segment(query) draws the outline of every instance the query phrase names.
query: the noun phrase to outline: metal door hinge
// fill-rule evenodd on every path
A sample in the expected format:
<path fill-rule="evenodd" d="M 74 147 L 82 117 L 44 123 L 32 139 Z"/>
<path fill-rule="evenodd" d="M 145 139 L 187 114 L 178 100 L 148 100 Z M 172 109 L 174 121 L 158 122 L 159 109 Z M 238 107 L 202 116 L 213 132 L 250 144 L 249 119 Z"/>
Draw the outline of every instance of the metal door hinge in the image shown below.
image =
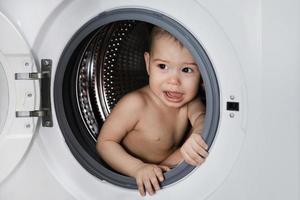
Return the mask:
<path fill-rule="evenodd" d="M 47 127 L 52 127 L 53 125 L 51 107 L 50 85 L 51 83 L 51 74 L 52 60 L 48 59 L 42 59 L 41 62 L 41 72 L 23 73 L 15 73 L 15 80 L 40 80 L 40 93 L 41 95 L 40 110 L 28 111 L 16 111 L 16 117 L 41 117 L 42 119 L 42 126 Z"/>

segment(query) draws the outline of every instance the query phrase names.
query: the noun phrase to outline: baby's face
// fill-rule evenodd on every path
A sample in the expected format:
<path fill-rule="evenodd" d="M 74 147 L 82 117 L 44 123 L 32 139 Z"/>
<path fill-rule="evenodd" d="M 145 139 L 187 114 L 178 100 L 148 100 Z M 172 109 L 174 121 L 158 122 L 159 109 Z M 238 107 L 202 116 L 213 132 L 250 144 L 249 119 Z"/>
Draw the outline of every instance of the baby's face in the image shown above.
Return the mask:
<path fill-rule="evenodd" d="M 197 95 L 200 82 L 200 73 L 198 67 L 189 51 L 183 47 L 177 42 L 172 38 L 165 36 L 161 36 L 163 37 L 156 38 L 153 42 L 150 54 L 147 51 L 145 54 L 145 60 L 149 77 L 149 84 L 150 88 L 157 97 L 166 105 L 170 107 L 174 107 L 178 108 L 184 105 L 193 99 Z"/>

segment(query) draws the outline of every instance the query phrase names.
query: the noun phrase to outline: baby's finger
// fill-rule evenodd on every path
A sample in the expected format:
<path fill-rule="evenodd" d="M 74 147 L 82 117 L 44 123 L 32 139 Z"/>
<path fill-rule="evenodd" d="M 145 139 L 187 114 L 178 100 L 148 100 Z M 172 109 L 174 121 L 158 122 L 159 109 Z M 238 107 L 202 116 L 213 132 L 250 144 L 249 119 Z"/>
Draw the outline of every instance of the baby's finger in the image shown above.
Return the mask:
<path fill-rule="evenodd" d="M 154 171 L 160 182 L 162 182 L 164 179 L 163 174 L 160 168 L 156 167 L 155 166 Z"/>
<path fill-rule="evenodd" d="M 159 183 L 156 176 L 154 176 L 150 178 L 151 183 L 153 187 L 155 190 L 156 191 L 158 191 L 160 188 Z"/>
<path fill-rule="evenodd" d="M 194 150 L 192 146 L 190 146 L 189 149 L 190 150 L 186 152 L 191 159 L 195 162 L 198 164 L 196 165 L 198 165 L 202 164 L 204 160 L 203 157 L 202 157 Z"/>
<path fill-rule="evenodd" d="M 194 137 L 196 141 L 196 142 L 206 150 L 208 150 L 208 146 L 201 136 L 202 135 L 197 134 L 196 133 Z"/>
<path fill-rule="evenodd" d="M 171 169 L 167 166 L 163 165 L 157 165 L 165 172 L 170 170 Z"/>
<path fill-rule="evenodd" d="M 144 183 L 145 188 L 149 195 L 153 195 L 154 193 L 151 183 L 149 179 L 147 179 L 143 181 Z"/>
<path fill-rule="evenodd" d="M 197 164 L 185 151 L 181 151 L 183 157 L 186 162 L 191 165 L 196 166 Z"/>
<path fill-rule="evenodd" d="M 139 192 L 141 196 L 145 196 L 145 191 L 143 183 L 141 179 L 138 179 L 136 180 Z"/>
<path fill-rule="evenodd" d="M 196 141 L 192 141 L 191 145 L 195 152 L 196 152 L 200 155 L 205 158 L 208 156 L 208 152 L 204 149 L 203 148 L 203 147 L 199 145 Z"/>

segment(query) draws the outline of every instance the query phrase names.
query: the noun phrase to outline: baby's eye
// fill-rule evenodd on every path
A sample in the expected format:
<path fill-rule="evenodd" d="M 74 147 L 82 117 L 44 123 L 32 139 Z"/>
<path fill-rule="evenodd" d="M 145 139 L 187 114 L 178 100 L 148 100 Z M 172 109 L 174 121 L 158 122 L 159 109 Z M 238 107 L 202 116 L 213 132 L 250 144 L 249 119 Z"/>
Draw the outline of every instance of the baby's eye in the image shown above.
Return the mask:
<path fill-rule="evenodd" d="M 193 69 L 189 67 L 184 67 L 182 70 L 182 72 L 187 73 L 192 73 L 193 71 Z"/>
<path fill-rule="evenodd" d="M 161 69 L 167 69 L 167 66 L 164 64 L 158 64 L 158 67 Z"/>

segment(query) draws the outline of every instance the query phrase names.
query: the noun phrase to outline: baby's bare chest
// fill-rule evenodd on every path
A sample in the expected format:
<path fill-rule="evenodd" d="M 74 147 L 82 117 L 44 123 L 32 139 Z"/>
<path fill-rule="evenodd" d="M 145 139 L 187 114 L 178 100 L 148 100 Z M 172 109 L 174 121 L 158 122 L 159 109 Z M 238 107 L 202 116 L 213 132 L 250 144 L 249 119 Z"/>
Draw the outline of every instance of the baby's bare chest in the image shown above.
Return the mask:
<path fill-rule="evenodd" d="M 133 130 L 127 133 L 126 137 L 123 139 L 122 144 L 130 153 L 140 158 L 145 161 L 149 162 L 158 163 L 165 159 L 171 153 L 178 148 L 184 137 L 187 131 L 188 123 L 188 118 L 186 112 L 170 113 L 164 113 L 159 111 L 155 112 L 151 112 L 145 109 L 144 114 L 140 118 Z"/>
<path fill-rule="evenodd" d="M 159 112 L 155 112 L 157 113 L 152 113 L 148 115 L 143 116 L 139 121 L 136 127 L 136 130 L 143 139 L 147 141 L 156 143 L 157 142 L 161 144 L 166 146 L 166 148 L 171 146 L 178 145 L 181 141 L 186 131 L 188 124 L 188 119 L 185 113 L 168 114 Z"/>

